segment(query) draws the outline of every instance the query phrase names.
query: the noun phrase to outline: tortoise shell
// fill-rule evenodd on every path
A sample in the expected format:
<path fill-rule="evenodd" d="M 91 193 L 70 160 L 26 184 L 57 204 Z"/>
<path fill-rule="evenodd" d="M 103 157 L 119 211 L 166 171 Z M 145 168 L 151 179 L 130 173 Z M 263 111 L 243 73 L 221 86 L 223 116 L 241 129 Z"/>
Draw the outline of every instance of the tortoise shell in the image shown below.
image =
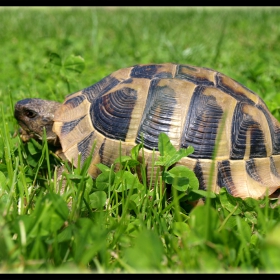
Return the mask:
<path fill-rule="evenodd" d="M 230 78 L 220 73 L 210 69 L 178 64 L 159 64 L 138 65 L 116 71 L 95 84 L 80 91 L 67 96 L 63 104 L 55 113 L 53 130 L 60 139 L 64 155 L 77 166 L 79 152 L 82 162 L 88 157 L 95 140 L 96 144 L 89 172 L 95 178 L 99 173 L 99 169 L 94 165 L 100 162 L 110 166 L 119 155 L 120 140 L 122 153 L 128 155 L 134 146 L 143 141 L 145 149 L 144 153 L 148 176 L 151 176 L 153 148 L 158 153 L 158 137 L 161 132 L 166 133 L 174 146 L 178 149 L 194 146 L 194 153 L 178 162 L 179 165 L 184 165 L 193 170 L 198 178 L 201 190 L 210 185 L 213 191 L 218 192 L 221 187 L 225 187 L 231 195 L 244 198 L 249 197 L 258 198 L 263 197 L 266 193 L 271 194 L 280 187 L 280 124 L 272 115 L 263 101 L 257 94 Z M 215 159 L 212 158 L 215 149 Z"/>

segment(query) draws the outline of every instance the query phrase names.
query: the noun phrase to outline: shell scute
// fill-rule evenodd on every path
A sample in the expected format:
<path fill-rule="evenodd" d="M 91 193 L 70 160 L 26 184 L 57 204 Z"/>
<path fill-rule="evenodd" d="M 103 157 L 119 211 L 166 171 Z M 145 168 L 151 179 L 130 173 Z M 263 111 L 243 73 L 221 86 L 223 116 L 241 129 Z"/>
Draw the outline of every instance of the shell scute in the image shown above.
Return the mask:
<path fill-rule="evenodd" d="M 161 78 L 172 78 L 173 76 L 173 72 L 175 68 L 175 65 L 171 64 L 164 64 L 152 65 L 148 64 L 148 65 L 135 65 L 131 71 L 131 75 L 129 75 L 133 78 L 144 78 L 148 79 Z"/>
<path fill-rule="evenodd" d="M 263 119 L 263 122 L 258 110 L 254 107 L 243 103 L 238 103 L 235 108 L 235 110 L 232 121 L 232 132 L 231 130 L 232 139 L 231 141 L 232 145 L 230 159 L 238 159 L 258 157 L 265 157 L 269 154 L 271 154 L 271 145 L 269 131 L 265 131 L 262 129 L 267 127 L 266 119 Z M 265 137 L 266 133 L 267 132 L 269 137 Z"/>
<path fill-rule="evenodd" d="M 94 102 L 94 100 L 106 93 L 120 83 L 121 82 L 112 75 L 109 75 L 101 80 L 101 81 L 93 85 L 82 90 L 83 96 L 84 94 L 90 103 Z"/>
<path fill-rule="evenodd" d="M 255 93 L 236 81 L 220 73 L 217 73 L 216 77 L 216 81 L 217 87 L 218 88 L 234 97 L 235 98 L 239 101 L 242 101 L 248 104 L 252 104 L 253 105 L 258 103 L 260 98 Z"/>
<path fill-rule="evenodd" d="M 134 108 L 137 97 L 137 93 L 135 90 L 128 88 L 123 88 L 122 90 L 118 90 L 109 94 L 104 95 L 96 99 L 92 104 L 90 110 L 90 116 L 94 127 L 101 133 L 106 137 L 120 140 L 125 141 L 127 133 L 131 119 L 131 115 Z"/>
<path fill-rule="evenodd" d="M 85 96 L 81 95 L 81 92 L 78 92 L 78 95 L 76 95 L 72 98 L 67 99 L 63 105 L 55 112 L 54 119 L 55 123 L 53 124 L 55 125 L 56 122 L 67 122 L 74 121 L 84 116 L 88 113 L 89 106 L 90 104 L 85 97 Z M 59 130 L 55 132 L 59 135 Z"/>
<path fill-rule="evenodd" d="M 161 132 L 169 132 L 172 118 L 175 106 L 177 102 L 174 95 L 176 95 L 172 89 L 166 86 L 161 87 L 157 85 L 157 80 L 153 80 L 156 81 L 152 83 L 150 89 L 147 99 L 145 108 L 139 129 L 136 139 L 136 143 L 140 143 L 142 140 L 142 134 L 150 136 L 143 138 L 144 143 L 144 147 L 151 149 L 158 149 L 158 137 Z"/>
<path fill-rule="evenodd" d="M 214 86 L 215 84 L 215 76 L 216 72 L 212 70 L 206 69 L 208 68 L 191 67 L 187 65 L 178 65 L 177 69 L 176 78 L 185 79 L 186 79 L 193 82 L 193 83 L 197 85 Z"/>
<path fill-rule="evenodd" d="M 218 132 L 218 128 L 223 115 L 223 111 L 222 107 L 218 104 L 215 97 L 213 96 L 204 95 L 203 92 L 205 88 L 198 85 L 193 94 L 190 106 L 192 109 L 188 112 L 184 129 L 182 133 L 181 146 L 185 148 L 189 146 L 194 146 L 194 153 L 190 155 L 190 157 L 199 158 L 203 158 L 208 159 L 212 158 L 214 149 L 216 144 L 216 139 Z"/>

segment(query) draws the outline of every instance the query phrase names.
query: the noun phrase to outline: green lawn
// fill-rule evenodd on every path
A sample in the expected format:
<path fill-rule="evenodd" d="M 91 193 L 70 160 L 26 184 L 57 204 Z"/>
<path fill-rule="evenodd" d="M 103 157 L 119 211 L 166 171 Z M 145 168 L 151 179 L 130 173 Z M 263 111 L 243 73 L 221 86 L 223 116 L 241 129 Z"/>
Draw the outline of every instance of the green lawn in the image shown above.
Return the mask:
<path fill-rule="evenodd" d="M 124 168 L 122 174 L 128 183 L 122 184 L 118 174 L 114 174 L 103 166 L 103 175 L 95 181 L 87 175 L 86 165 L 64 173 L 66 187 L 64 191 L 56 180 L 59 160 L 45 143 L 41 144 L 32 141 L 24 145 L 19 138 L 13 136 L 18 127 L 13 115 L 13 106 L 20 99 L 31 97 L 45 98 L 62 102 L 66 95 L 92 85 L 115 70 L 141 63 L 155 63 L 172 62 L 213 68 L 231 77 L 257 93 L 264 99 L 272 113 L 279 119 L 280 87 L 280 8 L 190 8 L 186 7 L 170 8 L 90 8 L 4 8 L 0 9 L 0 108 L 1 116 L 0 129 L 0 245 L 0 272 L 73 272 L 159 272 L 163 273 L 178 272 L 236 272 L 279 272 L 280 262 L 280 209 L 275 200 L 264 199 L 260 200 L 233 198 L 224 189 L 217 196 L 209 192 L 205 204 L 194 208 L 185 201 L 192 196 L 190 192 L 174 188 L 168 193 L 160 187 L 151 190 L 149 186 L 130 183 L 133 175 Z M 123 164 L 133 163 L 133 159 Z"/>

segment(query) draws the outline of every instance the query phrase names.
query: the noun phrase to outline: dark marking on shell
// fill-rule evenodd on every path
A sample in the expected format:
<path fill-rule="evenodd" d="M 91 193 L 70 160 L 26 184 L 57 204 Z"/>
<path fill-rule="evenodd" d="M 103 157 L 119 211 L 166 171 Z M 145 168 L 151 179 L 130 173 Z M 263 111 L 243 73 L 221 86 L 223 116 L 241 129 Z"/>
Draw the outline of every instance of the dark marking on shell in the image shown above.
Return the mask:
<path fill-rule="evenodd" d="M 206 190 L 207 186 L 205 183 L 204 177 L 202 168 L 199 160 L 198 159 L 195 165 L 194 170 L 193 170 L 196 175 L 199 182 L 199 189 Z"/>
<path fill-rule="evenodd" d="M 217 102 L 215 97 L 211 96 L 203 95 L 204 87 L 198 86 L 195 90 L 192 97 L 184 128 L 182 135 L 181 142 L 181 147 L 186 148 L 189 146 L 194 146 L 194 153 L 188 156 L 194 158 L 201 158 L 210 159 L 212 158 L 214 149 L 216 144 L 216 140 L 218 129 L 218 127 L 223 115 L 223 110 Z"/>
<path fill-rule="evenodd" d="M 65 136 L 73 130 L 85 116 L 82 116 L 82 117 L 76 120 L 75 120 L 68 122 L 64 122 L 61 128 L 61 133 L 64 137 Z"/>
<path fill-rule="evenodd" d="M 217 73 L 216 78 L 216 87 L 221 90 L 233 97 L 237 100 L 251 105 L 255 105 L 255 102 L 249 98 L 241 92 L 239 92 L 235 89 L 229 86 L 224 83 L 224 79 L 228 80 L 228 77 L 227 77 L 220 73 Z M 232 79 L 231 80 L 233 81 L 238 85 L 244 89 L 244 90 L 256 95 L 255 93 L 236 81 Z"/>
<path fill-rule="evenodd" d="M 123 84 L 130 84 L 134 81 L 133 80 L 132 78 L 129 78 L 121 82 Z"/>
<path fill-rule="evenodd" d="M 273 155 L 277 155 L 280 154 L 280 128 L 275 126 L 269 113 L 262 105 L 258 105 L 257 107 L 265 116 L 269 126 L 270 130 L 273 151 L 272 152 Z M 264 106 L 266 106 L 265 103 Z"/>
<path fill-rule="evenodd" d="M 175 78 L 182 79 L 184 79 L 192 82 L 197 85 L 210 86 L 214 86 L 214 83 L 205 77 L 197 77 L 196 74 L 197 70 L 194 68 L 184 65 L 178 65 L 177 72 L 175 76 Z M 192 70 L 194 73 L 194 75 L 188 74 L 184 72 L 184 69 Z"/>
<path fill-rule="evenodd" d="M 105 93 L 112 89 L 118 84 L 120 83 L 120 81 L 111 75 L 109 75 L 97 83 L 91 86 L 84 89 L 83 89 L 82 93 L 85 94 L 89 102 L 91 102 L 91 103 L 96 99 L 101 96 Z"/>
<path fill-rule="evenodd" d="M 81 95 L 77 96 L 76 96 L 70 99 L 66 100 L 64 104 L 72 107 L 73 108 L 77 107 L 85 100 L 85 96 Z M 72 95 L 67 96 L 69 97 Z"/>
<path fill-rule="evenodd" d="M 104 159 L 104 155 L 103 157 L 104 153 L 105 145 L 107 137 L 106 139 L 105 137 L 101 145 L 98 153 L 99 153 L 100 158 L 100 162 L 103 162 L 101 163 L 106 164 L 105 160 Z"/>
<path fill-rule="evenodd" d="M 120 90 L 118 90 L 107 95 L 102 96 L 98 98 L 91 104 L 90 109 L 90 114 L 92 121 L 94 127 L 101 133 L 106 137 L 119 140 L 125 141 L 127 133 L 131 119 L 131 115 L 134 108 L 137 97 L 137 91 L 127 87 L 125 87 Z"/>
<path fill-rule="evenodd" d="M 247 146 L 247 132 L 249 129 L 251 139 L 250 140 L 250 154 L 250 158 L 255 157 L 266 157 L 267 155 L 266 148 L 264 142 L 264 136 L 260 124 L 253 120 L 253 118 L 248 114 L 244 112 L 243 107 L 245 104 L 240 102 L 236 105 L 232 121 L 231 142 L 231 152 L 230 159 L 238 160 L 239 159 L 243 159 L 244 157 Z"/>
<path fill-rule="evenodd" d="M 279 178 L 280 178 L 280 175 L 275 165 L 275 164 L 274 160 L 272 156 L 269 157 L 270 161 L 270 169 L 273 175 Z"/>
<path fill-rule="evenodd" d="M 162 67 L 161 65 L 147 65 L 139 66 L 141 65 L 137 65 L 132 69 L 130 77 L 131 76 L 133 78 L 144 78 L 151 79 L 155 77 L 157 73 L 158 69 Z"/>
<path fill-rule="evenodd" d="M 174 111 L 174 107 L 177 102 L 175 98 L 174 90 L 166 86 L 158 86 L 158 81 L 154 80 L 150 86 L 149 92 L 146 103 L 145 108 L 139 129 L 137 134 L 136 143 L 140 143 L 144 139 L 143 146 L 151 150 L 153 149 L 158 150 L 158 137 L 161 132 L 165 132 L 168 136 L 169 129 L 170 131 L 171 119 Z"/>
<path fill-rule="evenodd" d="M 251 127 L 251 135 L 250 148 L 251 146 L 250 153 L 250 158 L 254 158 L 267 157 L 267 153 L 266 148 L 264 142 L 265 141 L 264 134 L 263 132 L 260 124 L 256 122 L 254 122 L 254 123 Z"/>
<path fill-rule="evenodd" d="M 224 160 L 220 162 L 218 162 L 218 171 L 217 180 L 217 184 L 220 188 L 225 187 L 230 194 L 232 194 L 232 192 L 231 190 L 235 188 L 231 173 L 230 162 L 229 160 Z"/>
<path fill-rule="evenodd" d="M 261 183 L 262 183 L 262 180 L 258 173 L 257 168 L 255 164 L 255 160 L 252 158 L 246 161 L 246 163 L 245 168 L 246 166 L 246 170 L 249 176 L 256 181 L 257 181 Z"/>
<path fill-rule="evenodd" d="M 94 135 L 94 131 L 93 131 L 81 141 L 77 144 L 78 150 L 80 154 L 81 152 L 81 161 L 83 164 L 85 160 L 89 157 L 93 147 Z"/>

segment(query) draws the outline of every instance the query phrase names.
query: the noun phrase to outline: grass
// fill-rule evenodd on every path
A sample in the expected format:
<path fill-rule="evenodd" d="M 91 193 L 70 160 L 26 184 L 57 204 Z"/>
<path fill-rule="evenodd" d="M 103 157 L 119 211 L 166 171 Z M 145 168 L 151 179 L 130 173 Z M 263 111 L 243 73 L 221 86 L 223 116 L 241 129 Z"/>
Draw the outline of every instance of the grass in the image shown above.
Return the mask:
<path fill-rule="evenodd" d="M 159 186 L 153 190 L 148 186 L 140 184 L 129 171 L 133 166 L 133 153 L 129 160 L 123 161 L 123 171 L 115 174 L 109 167 L 101 166 L 103 175 L 93 181 L 86 173 L 86 165 L 73 169 L 69 167 L 69 173 L 63 173 L 65 187 L 57 182 L 60 162 L 46 144 L 32 141 L 23 146 L 18 137 L 12 137 L 18 127 L 13 116 L 13 107 L 16 101 L 30 96 L 62 101 L 66 95 L 91 85 L 117 69 L 141 63 L 175 62 L 213 68 L 237 80 L 260 95 L 264 99 L 275 116 L 279 119 L 279 108 L 280 72 L 279 68 L 280 12 L 278 8 L 112 8 L 85 8 L 1 8 L 0 53 L 0 110 L 1 114 L 0 151 L 0 254 L 0 272 L 64 272 L 68 273 L 109 272 L 159 272 L 163 273 L 178 272 L 229 272 L 242 273 L 279 272 L 280 227 L 279 220 L 279 207 L 274 201 L 233 198 L 225 191 L 207 198 L 204 205 L 194 207 L 186 201 L 194 194 L 188 186 L 184 191 L 177 186 L 168 193 Z"/>

